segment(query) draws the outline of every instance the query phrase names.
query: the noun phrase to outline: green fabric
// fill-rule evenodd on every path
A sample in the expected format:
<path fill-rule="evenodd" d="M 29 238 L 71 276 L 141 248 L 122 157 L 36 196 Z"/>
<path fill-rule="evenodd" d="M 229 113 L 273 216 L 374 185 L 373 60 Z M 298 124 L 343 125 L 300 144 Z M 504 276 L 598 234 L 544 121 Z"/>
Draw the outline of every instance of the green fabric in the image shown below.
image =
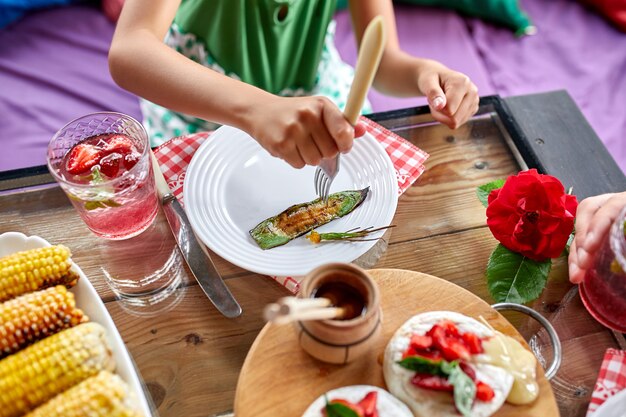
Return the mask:
<path fill-rule="evenodd" d="M 342 60 L 336 48 L 334 40 L 335 22 L 331 21 L 328 27 L 323 44 L 319 62 L 317 67 L 315 84 L 312 89 L 295 88 L 287 88 L 277 93 L 282 96 L 303 96 L 320 95 L 328 98 L 336 104 L 342 111 L 345 107 L 346 101 L 354 76 L 354 69 Z M 158 146 L 172 137 L 203 131 L 208 131 L 216 129 L 218 125 L 187 115 L 175 112 L 144 99 L 140 99 L 140 104 L 143 115 L 143 122 L 151 141 L 151 146 Z M 186 33 L 174 22 L 164 40 L 165 44 L 187 57 L 217 72 L 238 79 L 242 78 L 237 74 L 225 71 L 208 52 L 205 44 L 192 33 Z M 366 114 L 372 111 L 371 107 L 367 101 L 363 106 L 362 113 Z"/>
<path fill-rule="evenodd" d="M 287 88 L 298 88 L 311 89 L 315 84 L 318 65 L 328 25 L 332 18 L 336 7 L 336 0 L 320 0 L 314 1 L 286 0 L 183 0 L 174 22 L 185 31 L 194 34 L 205 43 L 209 53 L 227 73 L 237 74 L 243 81 L 275 94 Z"/>
<path fill-rule="evenodd" d="M 521 8 L 518 0 L 395 0 L 399 3 L 406 3 L 425 6 L 432 6 L 453 9 L 465 15 L 479 18 L 508 27 L 514 31 L 516 35 L 520 36 L 526 34 L 534 33 L 534 28 L 529 17 Z"/>

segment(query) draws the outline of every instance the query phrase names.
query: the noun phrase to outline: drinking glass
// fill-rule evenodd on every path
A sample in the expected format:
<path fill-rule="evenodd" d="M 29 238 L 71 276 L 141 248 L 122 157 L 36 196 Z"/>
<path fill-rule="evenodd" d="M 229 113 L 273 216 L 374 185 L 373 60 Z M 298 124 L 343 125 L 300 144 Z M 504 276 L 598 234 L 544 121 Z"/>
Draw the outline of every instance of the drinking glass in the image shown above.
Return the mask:
<path fill-rule="evenodd" d="M 99 237 L 116 240 L 127 239 L 139 234 L 150 226 L 157 214 L 159 206 L 152 169 L 148 136 L 142 125 L 132 117 L 120 113 L 110 112 L 100 112 L 83 116 L 68 123 L 57 132 L 49 143 L 47 157 L 48 169 L 64 191 L 82 219 L 90 230 Z M 134 149 L 134 165 L 129 165 L 129 170 L 120 170 L 118 175 L 113 174 L 108 177 L 99 174 L 83 176 L 68 174 L 69 153 L 75 145 L 85 141 L 93 141 L 93 136 L 115 134 L 125 135 L 124 140 L 130 140 Z M 88 174 L 94 174 L 93 166 Z"/>
<path fill-rule="evenodd" d="M 613 223 L 602 244 L 598 251 L 593 255 L 594 259 L 593 267 L 588 270 L 583 281 L 579 287 L 581 298 L 586 308 L 595 319 L 603 325 L 618 332 L 626 333 L 626 239 L 624 227 L 626 220 L 626 207 L 624 207 Z"/>

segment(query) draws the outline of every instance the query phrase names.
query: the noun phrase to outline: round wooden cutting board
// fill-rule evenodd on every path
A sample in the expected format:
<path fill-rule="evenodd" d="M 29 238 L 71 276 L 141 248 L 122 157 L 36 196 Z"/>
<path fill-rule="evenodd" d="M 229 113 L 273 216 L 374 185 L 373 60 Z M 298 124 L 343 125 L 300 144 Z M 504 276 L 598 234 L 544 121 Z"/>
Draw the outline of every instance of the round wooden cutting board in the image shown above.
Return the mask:
<path fill-rule="evenodd" d="M 299 417 L 316 398 L 329 390 L 348 385 L 367 384 L 386 388 L 383 377 L 382 362 L 385 346 L 393 334 L 406 320 L 418 313 L 441 310 L 455 311 L 477 319 L 482 316 L 496 329 L 523 342 L 522 337 L 509 322 L 485 302 L 470 292 L 454 284 L 432 276 L 412 271 L 385 269 L 368 271 L 378 284 L 382 295 L 383 324 L 382 335 L 369 353 L 352 363 L 343 366 L 329 365 L 313 359 L 299 347 L 294 328 L 290 325 L 265 325 L 248 353 L 237 384 L 234 408 L 236 417 L 273 417 L 280 416 Z M 500 417 L 510 416 L 539 417 L 558 416 L 558 408 L 549 382 L 545 379 L 543 371 L 538 365 L 539 398 L 529 406 L 514 406 L 506 403 L 494 416 Z"/>

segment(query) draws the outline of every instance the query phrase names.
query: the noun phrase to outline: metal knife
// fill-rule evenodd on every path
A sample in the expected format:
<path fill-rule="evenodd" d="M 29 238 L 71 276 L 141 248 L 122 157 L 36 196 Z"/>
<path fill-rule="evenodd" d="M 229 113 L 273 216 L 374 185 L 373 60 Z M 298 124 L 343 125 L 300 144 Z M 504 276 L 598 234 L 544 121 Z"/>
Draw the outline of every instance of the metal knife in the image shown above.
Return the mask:
<path fill-rule="evenodd" d="M 192 229 L 189 221 L 180 203 L 172 193 L 160 169 L 155 156 L 151 150 L 152 168 L 154 173 L 157 190 L 163 210 L 180 250 L 192 273 L 203 291 L 216 308 L 225 316 L 229 318 L 237 317 L 242 314 L 242 309 L 231 293 L 214 265 L 207 252 L 203 250 L 202 244 L 198 240 Z"/>

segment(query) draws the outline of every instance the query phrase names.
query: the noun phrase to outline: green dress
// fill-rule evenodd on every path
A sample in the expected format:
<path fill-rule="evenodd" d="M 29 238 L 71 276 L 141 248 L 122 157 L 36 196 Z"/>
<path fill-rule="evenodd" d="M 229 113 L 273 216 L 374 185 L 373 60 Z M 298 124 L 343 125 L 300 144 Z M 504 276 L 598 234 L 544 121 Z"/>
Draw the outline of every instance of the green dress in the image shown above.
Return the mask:
<path fill-rule="evenodd" d="M 165 40 L 166 44 L 194 61 L 214 70 L 281 96 L 323 95 L 329 98 L 343 110 L 353 76 L 353 69 L 342 61 L 334 44 L 335 22 L 332 20 L 337 0 L 183 0 Z M 141 99 L 141 107 L 152 146 L 156 146 L 173 137 L 203 131 L 216 129 L 217 125 L 194 117 L 174 112 L 146 100 Z M 369 111 L 369 103 L 364 110 Z"/>

